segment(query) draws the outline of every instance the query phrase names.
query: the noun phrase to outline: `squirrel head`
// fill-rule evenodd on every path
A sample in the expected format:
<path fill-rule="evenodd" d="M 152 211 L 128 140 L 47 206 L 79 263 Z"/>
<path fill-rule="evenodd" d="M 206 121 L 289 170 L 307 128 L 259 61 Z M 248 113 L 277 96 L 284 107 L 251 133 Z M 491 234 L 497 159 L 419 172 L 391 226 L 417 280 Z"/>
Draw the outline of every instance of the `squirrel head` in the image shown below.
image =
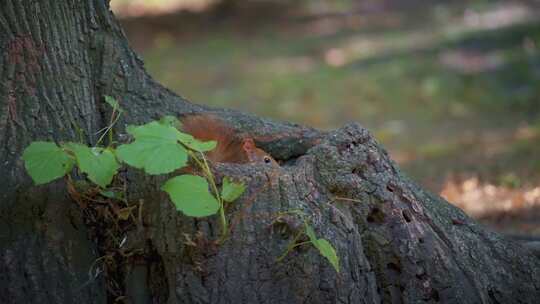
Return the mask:
<path fill-rule="evenodd" d="M 247 138 L 243 140 L 242 148 L 245 152 L 250 163 L 261 163 L 270 165 L 279 166 L 279 164 L 267 153 L 263 149 L 257 148 L 252 138 Z"/>

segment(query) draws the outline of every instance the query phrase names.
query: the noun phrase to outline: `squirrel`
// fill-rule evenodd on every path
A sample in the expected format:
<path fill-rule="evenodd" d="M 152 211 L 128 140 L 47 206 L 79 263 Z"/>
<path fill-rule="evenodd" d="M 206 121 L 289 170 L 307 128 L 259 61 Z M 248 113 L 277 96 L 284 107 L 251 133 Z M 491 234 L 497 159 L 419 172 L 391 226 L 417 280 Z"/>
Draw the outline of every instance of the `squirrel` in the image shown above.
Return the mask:
<path fill-rule="evenodd" d="M 206 157 L 212 162 L 225 163 L 258 163 L 267 164 L 275 166 L 279 166 L 277 162 L 267 153 L 256 146 L 252 138 L 239 134 L 236 130 L 215 116 L 207 114 L 197 114 L 188 116 L 181 118 L 181 130 L 200 140 L 207 141 L 213 140 L 218 142 L 215 149 L 205 153 Z"/>

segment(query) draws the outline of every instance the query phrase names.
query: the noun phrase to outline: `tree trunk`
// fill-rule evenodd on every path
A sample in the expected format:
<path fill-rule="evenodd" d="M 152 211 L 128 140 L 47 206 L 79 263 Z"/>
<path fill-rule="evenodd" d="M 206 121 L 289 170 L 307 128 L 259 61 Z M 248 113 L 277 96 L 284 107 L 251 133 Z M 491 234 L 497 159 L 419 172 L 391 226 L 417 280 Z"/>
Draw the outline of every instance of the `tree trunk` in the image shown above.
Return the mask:
<path fill-rule="evenodd" d="M 0 138 L 3 148 L 0 153 L 0 298 L 3 303 L 200 303 L 414 303 L 422 302 L 463 303 L 536 303 L 540 295 L 540 261 L 524 248 L 482 228 L 460 211 L 440 198 L 426 192 L 402 175 L 368 131 L 354 123 L 328 134 L 297 125 L 273 122 L 230 110 L 208 108 L 192 104 L 154 82 L 144 70 L 142 61 L 131 50 L 105 0 L 2 0 L 0 7 Z M 96 131 L 107 125 L 110 111 L 103 102 L 103 95 L 115 96 L 127 111 L 118 127 L 117 134 L 122 135 L 125 125 L 142 123 L 168 115 L 213 112 L 241 131 L 250 133 L 259 145 L 285 164 L 279 170 L 253 165 L 220 165 L 215 174 L 231 176 L 246 182 L 248 190 L 227 214 L 232 224 L 231 234 L 222 246 L 213 245 L 220 231 L 215 218 L 193 219 L 176 212 L 165 194 L 158 189 L 164 177 L 147 177 L 135 170 L 123 170 L 121 178 L 128 183 L 128 201 L 137 209 L 137 221 L 120 225 L 106 216 L 113 206 L 76 204 L 63 180 L 42 186 L 34 186 L 25 172 L 21 159 L 22 150 L 34 140 L 77 141 L 80 137 L 89 144 L 96 144 Z M 320 237 L 328 239 L 336 249 L 341 262 L 339 274 L 311 245 L 294 248 L 280 263 L 275 260 L 286 250 L 303 221 L 292 213 L 278 216 L 290 210 L 302 210 Z"/>

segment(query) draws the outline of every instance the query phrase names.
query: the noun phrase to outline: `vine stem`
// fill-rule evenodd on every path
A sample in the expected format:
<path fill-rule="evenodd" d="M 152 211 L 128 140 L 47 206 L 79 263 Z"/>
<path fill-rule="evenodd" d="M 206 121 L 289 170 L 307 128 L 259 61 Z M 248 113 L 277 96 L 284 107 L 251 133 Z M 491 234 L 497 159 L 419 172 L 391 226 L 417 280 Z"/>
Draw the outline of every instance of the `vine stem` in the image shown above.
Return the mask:
<path fill-rule="evenodd" d="M 121 114 L 121 112 L 117 112 L 114 108 L 110 119 L 109 125 L 103 129 L 97 132 L 103 132 L 103 133 L 98 140 L 95 146 L 98 146 L 107 134 L 109 135 L 109 146 L 112 144 L 113 140 L 113 133 L 112 129 L 116 123 L 117 123 L 120 118 Z"/>
<path fill-rule="evenodd" d="M 221 236 L 218 241 L 218 244 L 222 244 L 226 239 L 228 235 L 228 223 L 225 214 L 224 206 L 224 202 L 217 187 L 216 183 L 205 156 L 202 152 L 199 152 L 201 156 L 202 162 L 193 152 L 189 152 L 191 157 L 195 160 L 198 166 L 202 169 L 205 176 L 210 183 L 213 192 L 214 192 L 220 206 L 219 210 L 220 216 L 220 222 L 222 230 Z"/>
<path fill-rule="evenodd" d="M 218 243 L 221 244 L 223 243 L 228 235 L 228 225 L 224 209 L 224 202 L 222 198 L 215 182 L 214 178 L 207 161 L 206 158 L 202 152 L 200 152 L 202 158 L 204 163 L 206 173 L 211 185 L 220 205 L 220 218 L 222 229 L 222 233 Z"/>
<path fill-rule="evenodd" d="M 296 243 L 300 237 L 304 234 L 305 230 L 301 230 L 289 244 L 286 250 L 281 256 L 276 259 L 277 262 L 281 262 L 289 253 L 291 250 L 299 246 L 306 244 L 311 243 L 311 241 L 307 241 L 299 243 Z"/>

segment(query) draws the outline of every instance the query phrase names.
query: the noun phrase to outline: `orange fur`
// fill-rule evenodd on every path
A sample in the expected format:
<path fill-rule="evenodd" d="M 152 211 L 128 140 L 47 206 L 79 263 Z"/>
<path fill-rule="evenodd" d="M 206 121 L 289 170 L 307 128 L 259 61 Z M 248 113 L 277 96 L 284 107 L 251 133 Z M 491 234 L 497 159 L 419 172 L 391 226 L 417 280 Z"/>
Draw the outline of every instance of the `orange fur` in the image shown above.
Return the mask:
<path fill-rule="evenodd" d="M 213 140 L 217 141 L 217 147 L 213 150 L 206 153 L 206 155 L 212 162 L 235 163 L 257 163 L 259 162 L 277 165 L 276 161 L 262 149 L 257 148 L 252 138 L 244 137 L 240 136 L 234 129 L 218 118 L 214 116 L 205 114 L 207 115 L 193 115 L 182 118 L 182 131 L 190 134 L 196 138 L 205 141 Z"/>

